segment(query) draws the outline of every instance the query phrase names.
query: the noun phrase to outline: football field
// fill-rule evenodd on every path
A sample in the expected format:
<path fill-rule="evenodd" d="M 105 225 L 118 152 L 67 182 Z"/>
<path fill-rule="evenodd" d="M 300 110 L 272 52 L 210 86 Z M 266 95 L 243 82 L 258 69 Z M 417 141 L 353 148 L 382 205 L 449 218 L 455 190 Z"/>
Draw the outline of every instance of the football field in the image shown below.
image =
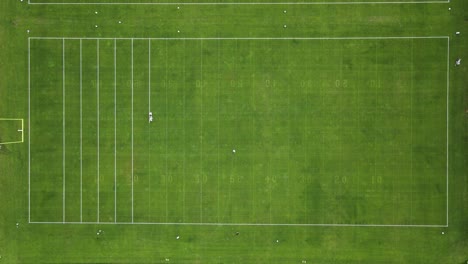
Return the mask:
<path fill-rule="evenodd" d="M 464 263 L 468 261 L 467 208 L 467 67 L 454 62 L 468 55 L 465 33 L 468 4 L 463 1 L 207 1 L 109 1 L 27 0 L 0 4 L 5 20 L 0 29 L 1 58 L 0 113 L 0 190 L 2 194 L 0 226 L 0 263 Z"/>

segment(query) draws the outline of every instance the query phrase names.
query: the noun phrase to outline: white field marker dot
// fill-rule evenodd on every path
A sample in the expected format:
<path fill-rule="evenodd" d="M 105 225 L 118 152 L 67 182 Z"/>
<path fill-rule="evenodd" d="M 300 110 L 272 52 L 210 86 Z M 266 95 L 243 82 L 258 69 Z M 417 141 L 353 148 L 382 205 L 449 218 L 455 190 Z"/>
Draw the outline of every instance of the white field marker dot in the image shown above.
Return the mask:
<path fill-rule="evenodd" d="M 30 32 L 30 30 L 27 30 L 28 35 Z"/>
<path fill-rule="evenodd" d="M 279 240 L 276 240 L 276 243 L 279 243 Z"/>
<path fill-rule="evenodd" d="M 117 22 L 120 24 L 123 22 L 121 21 Z"/>
<path fill-rule="evenodd" d="M 287 25 L 286 24 L 282 27 L 287 28 Z"/>
<path fill-rule="evenodd" d="M 287 10 L 282 11 L 285 13 L 287 13 Z"/>
<path fill-rule="evenodd" d="M 442 232 L 442 236 L 443 235 L 446 233 Z"/>
<path fill-rule="evenodd" d="M 177 236 L 176 239 L 179 240 L 180 236 Z"/>
<path fill-rule="evenodd" d="M 232 153 L 236 153 L 236 150 L 234 149 L 233 148 Z"/>
<path fill-rule="evenodd" d="M 451 11 L 451 8 L 449 6 L 448 10 Z"/>
<path fill-rule="evenodd" d="M 177 7 L 178 11 L 180 8 L 178 5 Z"/>
<path fill-rule="evenodd" d="M 98 26 L 99 25 L 95 25 L 96 29 Z"/>
<path fill-rule="evenodd" d="M 95 11 L 95 14 L 98 14 L 98 11 Z"/>
<path fill-rule="evenodd" d="M 178 33 L 180 33 L 180 30 L 177 30 Z"/>

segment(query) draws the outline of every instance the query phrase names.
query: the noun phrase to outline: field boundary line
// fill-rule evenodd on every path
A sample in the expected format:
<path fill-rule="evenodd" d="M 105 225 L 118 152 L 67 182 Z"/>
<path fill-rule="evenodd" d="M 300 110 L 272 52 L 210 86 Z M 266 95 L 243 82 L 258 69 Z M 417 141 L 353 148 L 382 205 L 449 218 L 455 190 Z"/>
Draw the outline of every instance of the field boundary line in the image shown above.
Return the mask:
<path fill-rule="evenodd" d="M 81 3 L 74 2 L 70 3 L 52 2 L 54 3 L 35 2 L 35 3 L 28 0 L 28 4 L 33 5 L 354 5 L 377 4 L 435 4 L 437 3 L 442 4 L 446 4 L 451 2 L 448 0 L 439 0 L 417 1 L 370 1 L 372 2 L 367 1 L 351 2 L 347 1 L 333 2 L 325 2 L 327 1 L 319 2 L 256 2 L 236 2 L 232 3 L 206 2 L 192 3 L 184 2 L 172 3 L 168 2 L 160 3 L 154 3 L 149 2 L 137 3 L 126 2 L 120 3 L 103 2 Z"/>
<path fill-rule="evenodd" d="M 189 223 L 165 222 L 132 222 L 79 222 L 31 222 L 31 224 L 67 224 L 71 225 L 80 224 L 93 224 L 116 225 L 179 225 L 190 226 L 188 225 L 197 226 L 318 226 L 341 227 L 409 227 L 432 228 L 436 228 L 449 227 L 446 225 L 424 225 L 410 224 L 406 225 L 402 224 L 401 225 L 383 224 L 293 224 L 277 223 L 279 224 L 271 223 L 195 223 L 197 222 Z"/>
<path fill-rule="evenodd" d="M 207 37 L 193 38 L 189 37 L 185 38 L 169 38 L 171 37 L 153 38 L 131 37 L 115 38 L 83 37 L 31 37 L 28 39 L 56 39 L 63 40 L 61 39 L 72 40 L 80 39 L 103 40 L 131 40 L 129 39 L 138 40 L 368 40 L 391 39 L 446 39 L 450 36 L 383 36 L 367 37 L 351 36 L 349 37 Z"/>

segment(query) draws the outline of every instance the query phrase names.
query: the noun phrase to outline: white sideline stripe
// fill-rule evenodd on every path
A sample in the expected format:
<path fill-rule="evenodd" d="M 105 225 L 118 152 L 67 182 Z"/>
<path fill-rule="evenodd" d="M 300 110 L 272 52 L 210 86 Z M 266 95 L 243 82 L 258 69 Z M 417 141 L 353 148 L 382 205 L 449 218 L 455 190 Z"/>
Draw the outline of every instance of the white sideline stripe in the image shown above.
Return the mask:
<path fill-rule="evenodd" d="M 99 92 L 99 84 L 100 80 L 99 71 L 100 66 L 99 53 L 99 39 L 97 39 L 97 81 L 96 85 L 97 91 L 97 221 L 99 224 L 100 218 L 99 212 L 100 206 L 100 171 L 100 126 L 100 110 L 99 103 L 100 105 Z"/>
<path fill-rule="evenodd" d="M 62 90 L 63 118 L 63 150 L 63 167 L 62 165 L 63 173 L 63 203 L 62 207 L 63 213 L 63 222 L 65 222 L 65 207 L 66 199 L 65 195 L 66 189 L 66 177 L 65 162 L 66 156 L 65 149 L 66 151 L 66 146 L 65 123 L 66 115 L 65 117 L 66 112 L 65 105 L 66 105 L 65 96 L 65 39 L 62 39 Z"/>
<path fill-rule="evenodd" d="M 131 168 L 132 190 L 131 189 L 132 194 L 131 201 L 132 205 L 132 209 L 131 214 L 132 224 L 134 221 L 134 122 L 133 118 L 134 110 L 134 43 L 132 39 L 131 44 L 131 131 L 132 129 L 131 136 L 131 160 L 132 158 Z"/>
<path fill-rule="evenodd" d="M 82 154 L 82 119 L 83 121 L 82 114 L 82 40 L 80 40 L 80 221 L 82 221 L 82 176 L 83 168 L 82 159 L 83 161 Z"/>
<path fill-rule="evenodd" d="M 91 3 L 40 3 L 42 2 L 31 3 L 29 0 L 28 4 L 43 5 L 350 5 L 373 4 L 421 4 L 444 3 L 449 3 L 449 0 L 444 1 L 394 1 L 396 2 L 381 1 L 365 2 L 367 1 L 355 2 L 290 2 L 272 3 L 264 2 L 266 3 L 258 2 L 248 2 L 226 3 L 217 3 L 215 2 L 211 3 L 209 2 L 191 3 L 182 2 L 178 3 L 167 3 L 169 2 L 161 3 L 133 3 L 129 2 L 125 3 L 95 3 L 97 2 Z"/>
<path fill-rule="evenodd" d="M 286 224 L 282 223 L 276 224 L 264 223 L 176 223 L 166 222 L 162 223 L 140 222 L 133 222 L 135 223 L 127 222 L 102 222 L 98 223 L 94 222 L 68 222 L 64 223 L 60 222 L 30 222 L 33 224 L 96 224 L 119 225 L 182 225 L 189 226 L 187 225 L 200 226 L 319 226 L 342 227 L 411 227 L 430 228 L 434 228 L 449 227 L 446 225 L 409 225 L 375 224 Z"/>
<path fill-rule="evenodd" d="M 61 37 L 30 37 L 30 39 L 65 39 L 70 40 L 75 39 L 79 39 L 118 40 L 128 40 L 132 39 L 137 40 L 358 40 L 381 39 L 446 39 L 450 37 L 446 36 L 404 36 L 370 37 L 362 37 L 356 36 L 358 37 L 277 37 L 265 37 L 259 38 L 251 37 L 229 38 L 206 37 L 202 38 L 143 38 L 139 37 L 127 38 L 106 38 L 84 37 L 69 37 L 65 38 Z"/>
<path fill-rule="evenodd" d="M 116 222 L 117 218 L 117 180 L 116 182 L 117 177 L 116 170 L 117 172 L 116 166 L 117 168 L 116 162 L 117 164 L 116 153 L 116 145 L 117 139 L 116 141 L 117 131 L 116 127 L 117 121 L 116 111 L 117 107 L 117 80 L 116 75 L 117 73 L 116 68 L 117 62 L 116 51 L 117 47 L 116 45 L 116 41 L 114 38 L 114 222 Z"/>
<path fill-rule="evenodd" d="M 446 156 L 447 154 L 446 161 L 446 195 L 447 199 L 446 204 L 446 224 L 448 227 L 449 223 L 449 83 L 450 75 L 449 71 L 450 67 L 450 39 L 448 36 L 447 41 L 447 99 L 446 97 L 447 102 L 447 106 L 446 113 L 447 117 L 446 138 Z"/>
<path fill-rule="evenodd" d="M 30 111 L 30 93 L 31 89 L 30 72 L 30 40 L 28 37 L 28 223 L 32 222 L 31 221 L 31 209 L 30 211 L 31 203 L 31 193 L 30 189 L 31 184 L 30 180 L 31 170 L 31 139 L 30 141 L 31 129 L 30 123 L 31 118 Z"/>

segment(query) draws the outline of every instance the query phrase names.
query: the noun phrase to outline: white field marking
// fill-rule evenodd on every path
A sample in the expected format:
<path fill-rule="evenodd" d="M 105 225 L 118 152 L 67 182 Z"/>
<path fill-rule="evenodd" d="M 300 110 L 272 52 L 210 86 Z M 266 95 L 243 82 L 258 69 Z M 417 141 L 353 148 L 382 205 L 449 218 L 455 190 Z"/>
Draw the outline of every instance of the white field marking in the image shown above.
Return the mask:
<path fill-rule="evenodd" d="M 148 103 L 149 107 L 148 112 L 151 112 L 151 39 L 148 39 L 148 73 L 149 71 L 148 78 Z"/>
<path fill-rule="evenodd" d="M 165 91 L 165 104 L 166 120 L 165 137 L 166 141 L 165 146 L 165 158 L 166 156 L 165 163 L 165 189 L 166 189 L 165 194 L 166 202 L 165 200 L 166 218 L 166 222 L 168 218 L 168 164 L 168 93 L 167 95 L 168 89 L 168 81 L 167 77 L 168 73 L 168 50 L 167 45 L 168 47 L 167 40 L 165 42 Z"/>
<path fill-rule="evenodd" d="M 132 39 L 137 40 L 196 40 L 368 40 L 375 39 L 373 40 L 384 39 L 447 39 L 449 36 L 389 36 L 385 37 L 284 37 L 280 38 L 270 37 L 258 38 L 252 37 L 230 38 L 204 37 L 206 38 L 142 38 L 138 37 L 128 38 L 106 38 L 84 37 L 69 37 L 65 38 L 61 37 L 30 37 L 30 39 L 65 39 L 69 40 L 78 39 L 90 39 L 97 40 L 95 39 L 104 40 L 128 40 Z"/>
<path fill-rule="evenodd" d="M 448 36 L 447 41 L 447 87 L 446 91 L 447 95 L 446 100 L 447 101 L 446 106 L 447 107 L 446 112 L 447 117 L 446 132 L 446 185 L 446 194 L 447 198 L 446 205 L 446 224 L 448 227 L 449 223 L 449 90 L 450 70 L 449 72 L 450 66 L 450 39 Z"/>
<path fill-rule="evenodd" d="M 21 140 L 19 141 L 1 142 L 0 141 L 0 145 L 5 145 L 12 144 L 23 143 L 24 141 L 24 120 L 20 118 L 0 118 L 0 121 L 21 121 L 21 129 L 18 129 L 17 132 L 22 132 L 21 135 Z"/>
<path fill-rule="evenodd" d="M 62 39 L 62 96 L 63 102 L 62 100 L 63 107 L 62 111 L 63 115 L 63 146 L 63 167 L 62 165 L 63 173 L 63 202 L 62 206 L 63 212 L 63 222 L 65 222 L 65 204 L 66 200 L 65 195 L 66 189 L 65 184 L 66 180 L 65 161 L 66 155 L 65 153 L 66 147 L 65 122 L 66 118 L 65 113 L 66 115 L 65 103 L 66 105 L 65 96 L 65 39 Z"/>
<path fill-rule="evenodd" d="M 218 116 L 217 124 L 218 134 L 217 132 L 218 137 L 217 152 L 217 221 L 219 224 L 220 216 L 220 199 L 219 192 L 220 181 L 219 177 L 220 173 L 220 42 L 218 39 L 217 44 L 218 49 L 217 52 L 217 94 L 217 118 Z"/>
<path fill-rule="evenodd" d="M 4 142 L 0 143 L 0 145 L 4 145 L 15 144 L 24 143 L 21 141 L 14 141 L 10 142 Z"/>
<path fill-rule="evenodd" d="M 435 36 L 431 37 L 386 37 L 376 38 L 372 37 L 371 39 L 432 39 L 445 38 L 448 40 L 447 55 L 447 122 L 447 225 L 448 227 L 448 205 L 449 201 L 448 186 L 448 169 L 449 155 L 448 151 L 449 145 L 448 137 L 449 129 L 449 121 L 448 117 L 449 105 L 449 42 L 449 36 Z M 29 92 L 28 97 L 28 115 L 30 116 L 30 49 L 30 39 L 60 39 L 58 38 L 51 38 L 29 37 L 28 40 L 28 88 Z M 29 212 L 28 217 L 30 222 L 30 134 L 28 135 L 29 141 L 29 153 L 28 157 L 29 159 L 28 180 L 29 190 L 28 188 L 29 198 Z M 98 223 L 99 221 L 99 143 L 98 145 Z M 98 44 L 97 46 L 98 58 L 98 66 L 99 66 L 99 40 L 103 38 L 65 38 L 68 39 L 96 39 Z M 302 39 L 357 39 L 354 37 L 349 38 L 299 38 Z M 420 225 L 371 225 L 374 226 L 422 226 Z M 99 67 L 97 66 L 98 77 L 98 81 L 97 85 L 98 89 L 98 103 L 99 101 Z M 422 225 L 425 226 L 443 226 L 441 225 Z M 227 38 L 209 38 L 212 39 L 229 39 Z M 298 39 L 296 38 L 278 38 L 281 39 Z M 29 131 L 30 132 L 30 117 L 29 119 Z M 99 115 L 99 102 L 98 104 L 98 117 Z M 98 119 L 98 132 L 99 130 L 99 117 Z M 98 143 L 99 141 L 99 132 L 98 134 Z M 187 38 L 179 38 L 182 39 L 189 39 Z M 127 38 L 130 39 L 136 39 L 134 38 Z M 237 39 L 235 38 L 228 38 L 231 39 Z M 365 37 L 364 39 L 370 39 Z M 167 37 L 162 39 L 168 39 Z M 253 39 L 258 39 L 256 38 L 250 38 Z"/>
<path fill-rule="evenodd" d="M 151 144 L 151 140 L 150 123 L 148 123 L 148 208 L 150 208 L 151 200 Z M 149 106 L 148 112 L 151 112 L 151 39 L 148 39 L 148 108 Z M 148 210 L 148 218 L 152 217 L 151 216 L 150 210 Z"/>
<path fill-rule="evenodd" d="M 116 94 L 117 88 L 116 68 L 117 63 L 116 52 L 117 47 L 116 45 L 116 41 L 114 38 L 114 222 L 118 221 L 117 220 L 116 216 L 117 200 L 117 183 L 116 179 L 117 177 L 116 170 L 117 172 L 116 165 L 117 167 L 116 154 L 117 150 L 116 149 L 116 141 L 117 131 L 116 127 L 117 119 L 116 113 L 117 105 L 117 92 Z"/>
<path fill-rule="evenodd" d="M 31 221 L 31 217 L 30 206 L 31 205 L 30 184 L 31 160 L 31 149 L 30 145 L 31 139 L 30 141 L 31 128 L 30 123 L 31 125 L 30 119 L 31 121 L 30 108 L 30 92 L 31 88 L 30 73 L 30 38 L 28 38 L 28 223 L 32 222 Z"/>
<path fill-rule="evenodd" d="M 99 187 L 100 179 L 100 172 L 99 174 L 100 168 L 100 139 L 99 141 L 100 133 L 100 123 L 99 118 L 100 120 L 99 93 L 99 85 L 100 79 L 99 70 L 100 66 L 99 55 L 99 39 L 97 39 L 97 84 L 96 82 L 97 90 L 97 223 L 99 223 L 100 219 L 99 211 L 100 203 L 100 185 Z"/>
<path fill-rule="evenodd" d="M 410 93 L 410 144 L 411 148 L 410 153 L 410 202 L 410 222 L 411 222 L 413 215 L 412 217 L 413 211 L 413 118 L 413 109 L 412 105 L 413 95 L 412 96 L 413 90 L 413 78 L 411 78 Z M 411 41 L 411 76 L 413 75 L 414 69 L 414 43 L 415 42 Z"/>
<path fill-rule="evenodd" d="M 83 169 L 82 158 L 82 110 L 82 40 L 80 40 L 80 221 L 82 221 L 82 173 Z"/>
<path fill-rule="evenodd" d="M 134 107 L 134 52 L 134 43 L 132 39 L 131 44 L 131 130 L 132 128 L 131 137 L 131 150 L 132 162 L 131 167 L 132 189 L 132 195 L 131 200 L 132 205 L 131 218 L 133 223 L 134 221 L 134 123 L 133 119 Z"/>
<path fill-rule="evenodd" d="M 204 180 L 203 171 L 203 42 L 201 39 L 200 55 L 201 59 L 200 66 L 200 79 L 201 102 L 200 109 L 201 107 L 200 120 L 201 129 L 200 132 L 201 132 L 200 139 L 200 218 L 200 222 L 203 222 L 203 178 Z"/>
<path fill-rule="evenodd" d="M 186 42 L 184 39 L 183 44 L 184 44 L 183 57 L 183 122 L 183 145 L 186 146 L 186 138 L 185 140 L 186 132 Z M 183 155 L 183 178 L 182 176 L 183 186 L 182 190 L 183 198 L 182 200 L 183 202 L 182 220 L 184 223 L 185 219 L 185 206 L 186 200 L 185 202 L 186 196 L 185 191 L 186 163 L 186 149 L 184 146 Z"/>
<path fill-rule="evenodd" d="M 128 222 L 71 222 L 61 223 L 63 222 L 31 222 L 31 224 L 95 224 L 118 225 L 182 225 L 186 226 L 190 225 L 195 226 L 319 226 L 342 227 L 405 227 L 434 228 L 449 227 L 446 225 L 403 225 L 381 224 L 293 224 L 277 223 L 279 224 L 269 223 L 185 223 L 165 222 L 161 223 L 141 222 L 136 222 L 134 223 Z"/>
<path fill-rule="evenodd" d="M 170 2 L 162 3 L 133 3 L 129 2 L 125 3 L 101 3 L 97 2 L 91 3 L 45 3 L 38 2 L 34 3 L 28 2 L 28 4 L 45 5 L 348 5 L 371 4 L 420 4 L 443 3 L 449 3 L 449 0 L 437 0 L 433 1 L 429 0 L 430 1 L 397 1 L 393 2 L 385 1 L 378 1 L 368 2 L 364 1 L 358 2 L 348 2 L 344 1 L 340 2 L 282 2 L 273 3 L 269 2 L 261 3 L 263 2 L 252 2 L 222 3 L 218 3 L 216 2 L 212 3 L 208 2 L 192 3 L 186 3 L 182 2 L 178 3 L 168 3 Z"/>

